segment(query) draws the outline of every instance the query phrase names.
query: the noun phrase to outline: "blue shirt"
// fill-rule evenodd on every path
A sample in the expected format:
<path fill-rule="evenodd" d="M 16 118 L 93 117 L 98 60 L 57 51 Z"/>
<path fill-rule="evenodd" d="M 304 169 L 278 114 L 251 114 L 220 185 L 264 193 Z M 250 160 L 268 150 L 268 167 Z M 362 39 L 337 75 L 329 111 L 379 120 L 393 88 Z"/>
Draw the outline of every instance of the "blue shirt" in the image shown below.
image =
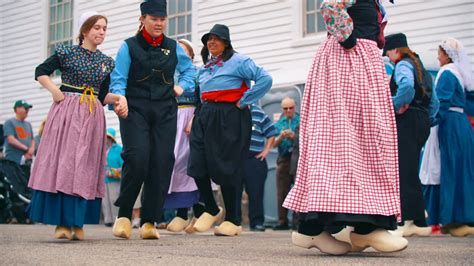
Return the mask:
<path fill-rule="evenodd" d="M 215 65 L 209 68 L 201 67 L 199 70 L 199 79 L 200 93 L 234 89 L 240 89 L 243 81 L 250 89 L 246 91 L 240 101 L 240 106 L 243 107 L 255 103 L 269 91 L 272 85 L 272 78 L 263 68 L 259 66 L 250 58 L 241 54 L 235 53 L 230 59 L 225 62 L 222 62 L 222 66 Z M 255 81 L 255 85 L 251 86 L 251 80 Z"/>
<path fill-rule="evenodd" d="M 461 83 L 457 77 L 448 69 L 438 72 L 439 77 L 435 86 L 435 89 L 439 98 L 440 103 L 438 119 L 442 120 L 444 116 L 449 110 L 450 107 L 455 107 L 464 108 L 466 102 L 466 98 L 465 91 Z"/>
<path fill-rule="evenodd" d="M 195 86 L 196 80 L 197 77 L 195 75 L 194 80 L 194 85 L 192 86 L 192 90 L 184 91 L 183 94 L 177 97 L 178 104 L 196 104 Z M 176 85 L 179 81 L 180 73 L 177 71 L 175 71 L 174 79 Z M 197 74 L 197 67 L 193 65 L 194 68 Z"/>
<path fill-rule="evenodd" d="M 259 152 L 263 151 L 265 144 L 265 139 L 270 138 L 277 135 L 277 132 L 270 119 L 266 113 L 262 109 L 262 108 L 254 104 L 250 106 L 252 121 L 252 129 L 250 147 L 249 151 L 255 152 Z"/>
<path fill-rule="evenodd" d="M 407 61 L 403 60 L 396 64 L 394 74 L 394 78 L 396 83 L 398 87 L 396 95 L 392 97 L 395 112 L 397 112 L 400 108 L 406 104 L 410 104 L 413 100 L 415 95 L 415 88 L 414 90 L 415 82 L 415 68 Z M 430 121 L 432 125 L 435 124 L 436 117 L 439 107 L 439 100 L 434 89 L 432 92 L 429 110 Z"/>
<path fill-rule="evenodd" d="M 299 125 L 300 119 L 299 113 L 295 113 L 293 119 L 289 119 L 285 116 L 282 114 L 279 120 L 275 123 L 275 127 L 277 131 L 278 135 L 280 135 L 283 130 L 291 129 L 294 133 Z M 278 152 L 280 156 L 289 156 L 291 153 L 293 149 L 294 143 L 294 141 L 286 138 L 284 138 L 278 147 Z"/>
<path fill-rule="evenodd" d="M 127 85 L 128 78 L 131 61 L 131 57 L 129 52 L 129 48 L 126 42 L 123 42 L 121 46 L 118 51 L 116 58 L 115 67 L 111 74 L 110 92 L 121 95 L 125 96 L 125 92 Z M 182 87 L 185 93 L 194 92 L 195 80 L 195 69 L 189 56 L 186 54 L 184 50 L 180 45 L 176 45 L 177 59 L 177 63 L 176 70 L 179 74 L 177 84 Z"/>

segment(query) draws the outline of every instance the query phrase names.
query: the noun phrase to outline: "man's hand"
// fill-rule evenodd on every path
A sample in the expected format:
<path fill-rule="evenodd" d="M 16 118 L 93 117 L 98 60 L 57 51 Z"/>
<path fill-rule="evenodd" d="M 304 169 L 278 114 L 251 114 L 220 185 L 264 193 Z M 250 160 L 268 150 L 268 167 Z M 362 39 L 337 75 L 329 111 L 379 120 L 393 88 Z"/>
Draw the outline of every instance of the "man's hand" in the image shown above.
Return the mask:
<path fill-rule="evenodd" d="M 34 149 L 34 146 L 30 146 L 32 147 L 29 147 L 27 151 L 25 152 L 24 156 L 26 160 L 30 160 L 33 159 L 34 151 L 35 147 Z"/>
<path fill-rule="evenodd" d="M 261 161 L 265 160 L 265 159 L 267 156 L 269 152 L 269 150 L 268 149 L 264 149 L 264 150 L 255 156 L 255 158 L 261 160 Z"/>
<path fill-rule="evenodd" d="M 119 96 L 119 100 L 114 103 L 114 110 L 117 115 L 121 118 L 127 118 L 128 116 L 128 104 L 126 98 L 123 96 Z"/>

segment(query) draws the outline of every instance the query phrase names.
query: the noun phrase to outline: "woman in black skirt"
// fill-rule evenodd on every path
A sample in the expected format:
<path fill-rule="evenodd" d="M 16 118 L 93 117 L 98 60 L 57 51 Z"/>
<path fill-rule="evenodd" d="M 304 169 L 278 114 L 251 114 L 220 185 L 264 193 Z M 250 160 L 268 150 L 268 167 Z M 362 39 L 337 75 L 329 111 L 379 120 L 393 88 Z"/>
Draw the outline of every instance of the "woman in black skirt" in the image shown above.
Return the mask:
<path fill-rule="evenodd" d="M 243 175 L 243 163 L 250 145 L 251 125 L 251 115 L 248 106 L 256 102 L 271 88 L 272 78 L 263 68 L 255 64 L 253 60 L 246 56 L 236 53 L 232 48 L 228 26 L 217 24 L 207 33 L 201 39 L 204 46 L 201 52 L 204 65 L 198 72 L 198 81 L 200 88 L 200 96 L 203 103 L 197 112 L 194 119 L 190 137 L 190 156 L 188 166 L 188 175 L 194 178 L 201 194 L 201 199 L 205 207 L 205 211 L 197 220 L 193 227 L 196 231 L 201 232 L 209 230 L 213 224 L 223 216 L 223 210 L 218 208 L 211 189 L 211 179 L 220 186 L 224 200 L 226 210 L 225 221 L 219 226 L 215 228 L 215 235 L 235 236 L 240 234 L 242 229 L 238 217 L 238 194 Z M 256 82 L 251 88 L 251 80 Z"/>

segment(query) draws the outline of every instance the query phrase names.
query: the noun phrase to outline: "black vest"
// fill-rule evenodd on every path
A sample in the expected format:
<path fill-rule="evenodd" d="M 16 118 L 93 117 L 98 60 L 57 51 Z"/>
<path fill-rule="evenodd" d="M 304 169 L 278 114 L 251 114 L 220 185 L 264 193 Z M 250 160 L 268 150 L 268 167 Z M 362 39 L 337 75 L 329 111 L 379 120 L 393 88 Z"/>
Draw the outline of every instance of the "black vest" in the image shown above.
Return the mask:
<path fill-rule="evenodd" d="M 147 98 L 153 100 L 165 100 L 175 97 L 174 90 L 174 74 L 177 64 L 176 41 L 163 36 L 163 40 L 160 46 L 154 47 L 147 43 L 141 33 L 124 41 L 128 44 L 131 61 L 127 83 L 126 96 L 130 97 Z"/>
<path fill-rule="evenodd" d="M 415 93 L 414 98 L 410 104 L 411 107 L 414 107 L 428 111 L 429 106 L 431 101 L 433 82 L 430 74 L 426 70 L 423 65 L 421 61 L 419 60 L 422 70 L 422 82 L 419 81 L 417 69 L 415 64 L 411 58 L 404 58 L 403 61 L 406 61 L 411 64 L 414 70 L 414 80 L 415 78 L 414 85 Z M 391 95 L 394 96 L 396 95 L 398 89 L 398 85 L 396 84 L 395 77 L 395 73 L 393 73 L 390 82 Z"/>

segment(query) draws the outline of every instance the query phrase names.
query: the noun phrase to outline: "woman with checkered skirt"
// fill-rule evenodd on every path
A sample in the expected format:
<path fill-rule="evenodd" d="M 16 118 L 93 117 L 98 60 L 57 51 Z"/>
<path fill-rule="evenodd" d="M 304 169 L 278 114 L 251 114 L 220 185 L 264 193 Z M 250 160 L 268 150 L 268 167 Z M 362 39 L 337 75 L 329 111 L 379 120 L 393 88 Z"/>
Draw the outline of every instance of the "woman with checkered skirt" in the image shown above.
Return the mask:
<path fill-rule="evenodd" d="M 392 101 L 387 81 L 380 49 L 384 46 L 383 30 L 386 23 L 384 9 L 379 0 L 360 0 L 356 1 L 324 1 L 320 8 L 329 34 L 327 40 L 323 42 L 317 50 L 307 81 L 301 109 L 300 138 L 300 156 L 295 184 L 282 205 L 299 213 L 299 229 L 291 235 L 294 245 L 306 248 L 315 247 L 324 253 L 338 255 L 371 247 L 380 252 L 393 252 L 405 249 L 408 243 L 403 237 L 394 235 L 387 230 L 397 229 L 397 221 L 400 217 L 400 206 L 397 146 L 397 132 Z M 327 230 L 329 226 L 353 226 L 354 230 L 345 241 L 336 240 Z"/>

